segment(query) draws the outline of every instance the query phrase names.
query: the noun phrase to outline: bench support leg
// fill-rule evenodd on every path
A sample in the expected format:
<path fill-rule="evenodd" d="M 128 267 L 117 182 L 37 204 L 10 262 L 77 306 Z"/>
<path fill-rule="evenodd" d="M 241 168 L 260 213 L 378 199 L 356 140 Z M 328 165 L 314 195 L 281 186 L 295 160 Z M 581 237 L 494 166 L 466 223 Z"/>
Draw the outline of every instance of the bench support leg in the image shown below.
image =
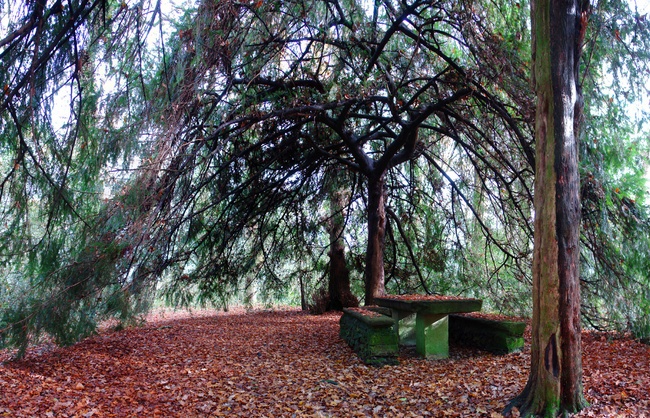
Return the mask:
<path fill-rule="evenodd" d="M 392 309 L 392 315 L 395 325 L 395 330 L 398 336 L 400 346 L 416 346 L 416 341 L 415 327 L 416 319 L 416 313 L 404 311 L 399 311 L 395 309 Z"/>
<path fill-rule="evenodd" d="M 448 314 L 428 314 L 418 313 L 416 317 L 415 331 L 416 339 L 416 349 L 417 353 L 426 358 L 442 359 L 449 357 L 448 332 Z"/>

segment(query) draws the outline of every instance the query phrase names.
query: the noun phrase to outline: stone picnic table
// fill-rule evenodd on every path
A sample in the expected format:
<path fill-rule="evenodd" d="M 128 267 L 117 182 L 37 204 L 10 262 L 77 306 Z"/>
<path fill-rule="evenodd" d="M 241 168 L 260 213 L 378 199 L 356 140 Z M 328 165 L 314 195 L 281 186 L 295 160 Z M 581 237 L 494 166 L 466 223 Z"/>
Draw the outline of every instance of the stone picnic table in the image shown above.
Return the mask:
<path fill-rule="evenodd" d="M 375 298 L 375 303 L 380 306 L 390 308 L 399 340 L 401 345 L 415 345 L 417 353 L 426 358 L 447 358 L 449 354 L 449 325 L 448 314 L 465 313 L 479 311 L 482 306 L 482 300 L 444 296 L 401 295 L 397 296 L 389 296 Z"/>

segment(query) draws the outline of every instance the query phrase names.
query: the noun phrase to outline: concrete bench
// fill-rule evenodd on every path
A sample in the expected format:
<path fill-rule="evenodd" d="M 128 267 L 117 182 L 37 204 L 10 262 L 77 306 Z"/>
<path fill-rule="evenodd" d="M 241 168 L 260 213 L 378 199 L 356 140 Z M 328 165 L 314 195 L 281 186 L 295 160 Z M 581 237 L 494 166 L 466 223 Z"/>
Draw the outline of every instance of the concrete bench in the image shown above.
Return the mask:
<path fill-rule="evenodd" d="M 495 354 L 505 354 L 521 350 L 524 345 L 524 341 L 523 334 L 527 323 L 514 320 L 500 320 L 477 317 L 473 317 L 469 315 L 449 315 L 449 333 L 450 339 L 464 345 L 483 349 Z"/>
<path fill-rule="evenodd" d="M 382 311 L 381 308 L 344 308 L 340 323 L 340 337 L 350 345 L 364 363 L 372 365 L 398 364 L 398 357 L 399 347 L 397 334 L 389 310 Z"/>

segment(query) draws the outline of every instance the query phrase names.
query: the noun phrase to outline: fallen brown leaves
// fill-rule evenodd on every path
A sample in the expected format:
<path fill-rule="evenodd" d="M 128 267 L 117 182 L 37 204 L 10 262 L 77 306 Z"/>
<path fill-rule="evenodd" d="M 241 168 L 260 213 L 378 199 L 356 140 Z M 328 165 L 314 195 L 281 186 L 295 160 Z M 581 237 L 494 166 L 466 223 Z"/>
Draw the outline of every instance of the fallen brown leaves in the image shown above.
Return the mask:
<path fill-rule="evenodd" d="M 474 298 L 468 298 L 456 296 L 444 295 L 430 295 L 410 294 L 405 295 L 387 295 L 386 298 L 407 301 L 444 301 L 467 300 L 479 300 Z"/>
<path fill-rule="evenodd" d="M 380 368 L 365 366 L 338 336 L 338 315 L 309 316 L 294 310 L 218 313 L 152 320 L 144 327 L 115 332 L 105 332 L 69 348 L 54 348 L 46 352 L 32 350 L 25 360 L 0 364 L 0 416 L 23 417 L 125 417 L 130 416 L 193 417 L 216 416 L 369 416 L 498 417 L 505 404 L 521 390 L 526 381 L 529 363 L 529 347 L 522 353 L 499 356 L 452 346 L 450 360 L 428 361 L 418 358 L 408 349 L 401 352 L 399 365 Z M 629 339 L 611 339 L 606 335 L 585 333 L 583 337 L 585 390 L 592 407 L 577 415 L 600 417 L 649 416 L 650 348 Z"/>
<path fill-rule="evenodd" d="M 347 310 L 355 312 L 360 313 L 369 317 L 375 317 L 375 318 L 379 317 L 383 317 L 386 316 L 378 312 L 371 310 L 366 307 L 354 307 L 350 308 L 346 308 Z M 374 307 L 376 306 L 371 306 Z"/>
<path fill-rule="evenodd" d="M 506 315 L 480 312 L 472 312 L 468 313 L 464 313 L 456 314 L 457 315 L 470 317 L 498 321 L 509 321 L 526 322 L 530 322 L 526 318 Z"/>

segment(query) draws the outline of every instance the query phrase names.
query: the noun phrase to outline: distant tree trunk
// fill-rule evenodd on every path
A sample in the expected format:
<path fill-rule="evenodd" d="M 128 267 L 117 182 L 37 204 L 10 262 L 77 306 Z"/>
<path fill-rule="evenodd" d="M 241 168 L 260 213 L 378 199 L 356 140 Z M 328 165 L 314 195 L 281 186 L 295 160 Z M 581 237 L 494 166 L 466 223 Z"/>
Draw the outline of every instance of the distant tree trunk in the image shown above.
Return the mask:
<path fill-rule="evenodd" d="M 386 225 L 386 214 L 385 210 L 386 198 L 386 194 L 384 180 L 384 173 L 379 174 L 372 173 L 368 178 L 368 240 L 366 257 L 365 278 L 365 305 L 373 305 L 375 298 L 385 295 L 384 278 L 384 252 Z"/>
<path fill-rule="evenodd" d="M 301 310 L 303 311 L 307 311 L 309 310 L 309 306 L 307 300 L 307 298 L 305 292 L 304 278 L 302 274 L 299 277 L 300 292 L 301 304 Z"/>
<path fill-rule="evenodd" d="M 245 284 L 245 292 L 244 305 L 247 307 L 252 307 L 255 303 L 255 294 L 254 281 L 254 277 L 250 276 L 249 275 L 246 279 Z"/>
<path fill-rule="evenodd" d="M 327 310 L 342 310 L 343 307 L 356 307 L 359 303 L 357 299 L 352 293 L 350 289 L 350 274 L 346 264 L 345 253 L 345 247 L 343 237 L 345 222 L 346 206 L 345 197 L 346 193 L 341 189 L 338 180 L 339 173 L 334 172 L 335 180 L 329 192 L 330 212 L 330 222 L 328 227 L 330 239 L 329 264 L 329 273 L 328 294 L 329 298 Z"/>
<path fill-rule="evenodd" d="M 331 242 L 330 254 L 329 281 L 328 291 L 329 299 L 328 310 L 342 310 L 343 307 L 356 307 L 359 303 L 357 299 L 352 293 L 350 289 L 350 283 L 349 270 L 346 265 L 344 246 L 340 238 Z"/>
<path fill-rule="evenodd" d="M 534 76 L 537 95 L 536 134 L 536 166 L 534 203 L 535 211 L 535 222 L 533 268 L 533 310 L 531 368 L 528 381 L 522 393 L 512 401 L 503 413 L 508 413 L 512 407 L 518 407 L 521 416 L 538 416 L 551 417 L 577 412 L 586 406 L 582 384 L 579 265 L 579 232 L 580 214 L 577 134 L 581 107 L 581 101 L 577 76 L 580 45 L 586 19 L 581 19 L 583 9 L 577 0 L 533 0 L 532 8 Z"/>

